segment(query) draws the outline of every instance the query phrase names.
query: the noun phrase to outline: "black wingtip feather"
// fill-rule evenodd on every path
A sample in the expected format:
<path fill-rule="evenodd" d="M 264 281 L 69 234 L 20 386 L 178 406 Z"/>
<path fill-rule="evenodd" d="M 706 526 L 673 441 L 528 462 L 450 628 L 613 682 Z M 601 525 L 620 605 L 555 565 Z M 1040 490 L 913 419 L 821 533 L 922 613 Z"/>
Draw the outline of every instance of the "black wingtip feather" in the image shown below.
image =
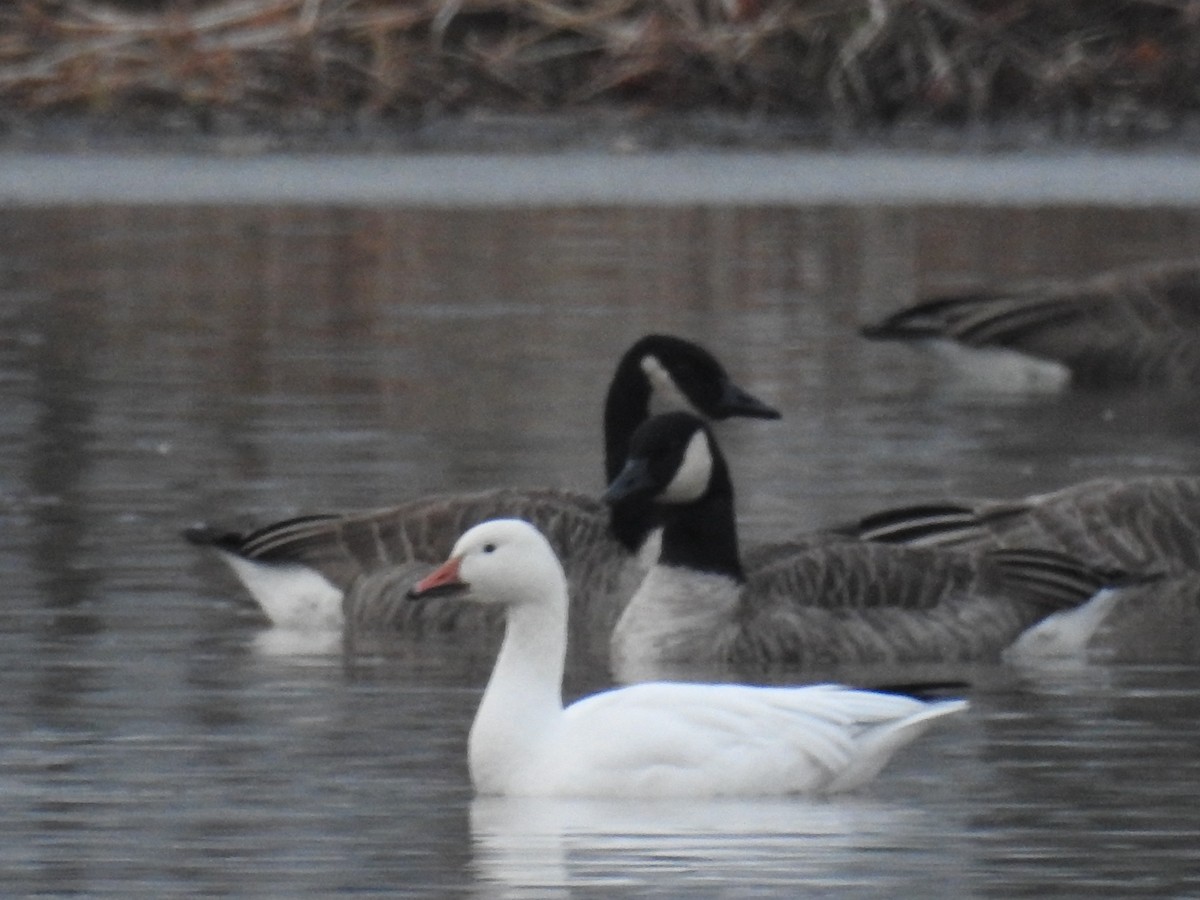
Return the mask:
<path fill-rule="evenodd" d="M 181 533 L 182 537 L 188 542 L 196 546 L 207 547 L 212 547 L 233 552 L 237 552 L 244 542 L 244 537 L 241 533 L 215 528 L 204 524 L 187 527 Z"/>
<path fill-rule="evenodd" d="M 840 527 L 839 533 L 862 540 L 919 546 L 924 544 L 947 545 L 970 539 L 980 533 L 980 517 L 971 507 L 953 503 L 915 505 L 887 510 L 866 516 L 854 523 Z"/>

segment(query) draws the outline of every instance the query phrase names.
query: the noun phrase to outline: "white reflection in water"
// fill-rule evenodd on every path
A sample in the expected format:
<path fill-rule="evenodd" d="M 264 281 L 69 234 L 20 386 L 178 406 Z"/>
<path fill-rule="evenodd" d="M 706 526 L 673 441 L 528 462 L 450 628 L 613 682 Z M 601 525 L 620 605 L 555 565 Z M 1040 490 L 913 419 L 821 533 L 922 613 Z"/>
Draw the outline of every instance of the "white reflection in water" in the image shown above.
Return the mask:
<path fill-rule="evenodd" d="M 267 657 L 298 657 L 327 655 L 341 652 L 344 643 L 341 633 L 336 631 L 311 631 L 272 627 L 264 629 L 255 636 L 253 643 L 255 650 Z"/>
<path fill-rule="evenodd" d="M 528 896 L 528 891 L 545 891 L 538 896 L 568 896 L 569 888 L 636 889 L 638 894 L 692 894 L 705 889 L 770 891 L 774 889 L 855 889 L 857 895 L 890 896 L 901 885 L 913 891 L 914 861 L 921 859 L 938 874 L 928 885 L 936 893 L 951 892 L 956 870 L 927 813 L 921 809 L 855 797 L 824 799 L 793 797 L 738 800 L 671 800 L 643 802 L 536 798 L 476 798 L 470 810 L 476 874 L 482 881 L 506 888 L 505 896 Z"/>

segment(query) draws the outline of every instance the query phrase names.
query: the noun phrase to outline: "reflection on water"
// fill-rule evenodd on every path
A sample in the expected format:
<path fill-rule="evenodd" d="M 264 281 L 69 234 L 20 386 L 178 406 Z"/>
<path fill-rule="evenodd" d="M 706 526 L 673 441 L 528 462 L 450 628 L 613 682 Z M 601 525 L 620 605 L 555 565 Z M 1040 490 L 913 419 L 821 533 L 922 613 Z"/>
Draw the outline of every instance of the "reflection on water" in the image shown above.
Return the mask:
<path fill-rule="evenodd" d="M 978 869 L 992 873 L 996 881 L 984 891 L 990 896 L 1014 896 L 1003 886 L 1067 882 L 1077 897 L 1096 892 L 1118 896 L 1193 896 L 1200 888 L 1192 847 L 1200 824 L 1192 797 L 1200 776 L 1200 766 L 1191 750 L 1194 717 L 1200 709 L 1194 688 L 1195 669 L 1178 668 L 1106 670 L 1087 668 L 1073 671 L 1043 671 L 1026 673 L 1031 682 L 1016 694 L 987 701 L 988 712 L 979 721 L 983 738 L 977 748 L 985 777 L 977 792 L 969 830 L 979 858 Z"/>
<path fill-rule="evenodd" d="M 879 783 L 864 794 L 820 800 L 801 799 L 623 804 L 610 802 L 477 798 L 470 809 L 475 865 L 485 897 L 498 885 L 517 897 L 535 886 L 585 886 L 635 895 L 671 895 L 684 885 L 690 897 L 789 889 L 801 896 L 935 897 L 1092 896 L 1192 896 L 1200 887 L 1192 844 L 1200 832 L 1194 807 L 1200 768 L 1188 746 L 1195 737 L 1194 715 L 1200 710 L 1193 688 L 1195 670 L 1089 670 L 1045 671 L 982 681 L 974 693 L 972 715 L 903 752 Z"/>
<path fill-rule="evenodd" d="M 480 893 L 519 896 L 531 888 L 582 887 L 597 893 L 613 890 L 663 896 L 707 896 L 716 894 L 825 891 L 877 897 L 911 896 L 918 887 L 924 896 L 964 895 L 958 857 L 944 842 L 945 822 L 933 823 L 927 811 L 908 804 L 890 804 L 862 798 L 842 798 L 832 801 L 793 798 L 744 800 L 633 802 L 479 798 L 470 807 L 475 869 L 482 883 Z"/>
<path fill-rule="evenodd" d="M 5 573 L 0 769 L 0 864 L 7 893 L 325 895 L 333 892 L 513 895 L 769 894 L 800 883 L 811 895 L 1003 897 L 1046 890 L 1083 896 L 1200 893 L 1192 859 L 1200 836 L 1195 669 L 983 672 L 970 692 L 974 711 L 905 754 L 861 797 L 675 807 L 471 802 L 463 758 L 466 732 L 490 663 L 449 642 L 397 645 L 387 657 L 345 658 L 329 648 L 280 648 L 245 615 L 229 574 L 176 538 L 194 520 L 271 518 L 306 510 L 371 506 L 428 492 L 514 484 L 560 484 L 594 491 L 600 484 L 599 402 L 616 355 L 641 332 L 660 329 L 703 339 L 748 388 L 786 411 L 783 422 L 741 422 L 724 427 L 747 539 L 823 524 L 885 505 L 946 493 L 1018 495 L 1101 474 L 1191 471 L 1195 455 L 1195 404 L 1167 398 L 993 396 L 950 386 L 919 356 L 857 340 L 853 328 L 924 293 L 994 278 L 1081 274 L 1122 263 L 1192 254 L 1200 212 L 1167 210 L 812 207 L 628 209 L 371 209 L 336 206 L 302 208 L 90 208 L 0 211 L 0 561 Z M 570 694 L 603 686 L 605 672 L 573 673 Z"/>

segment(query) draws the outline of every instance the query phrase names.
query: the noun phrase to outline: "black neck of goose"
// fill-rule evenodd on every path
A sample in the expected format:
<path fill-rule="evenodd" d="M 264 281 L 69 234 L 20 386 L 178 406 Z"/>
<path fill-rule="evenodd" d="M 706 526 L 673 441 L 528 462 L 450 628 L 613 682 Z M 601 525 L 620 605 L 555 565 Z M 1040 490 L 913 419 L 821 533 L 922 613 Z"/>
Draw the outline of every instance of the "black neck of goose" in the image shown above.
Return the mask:
<path fill-rule="evenodd" d="M 605 468 L 605 484 L 611 484 L 624 467 L 633 433 L 648 418 L 651 389 L 639 366 L 639 357 L 630 354 L 620 362 L 609 389 L 604 408 Z M 626 499 L 614 506 L 610 513 L 610 525 L 613 535 L 629 552 L 637 552 L 649 534 L 660 522 L 659 514 L 650 499 Z"/>
<path fill-rule="evenodd" d="M 648 499 L 632 498 L 622 500 L 610 508 L 610 529 L 614 537 L 631 553 L 637 553 L 649 535 L 661 521 L 660 513 Z"/>
<path fill-rule="evenodd" d="M 610 484 L 624 468 L 632 435 L 640 425 L 648 419 L 651 391 L 650 386 L 636 359 L 626 357 L 619 365 L 609 388 L 604 407 L 605 483 Z"/>
<path fill-rule="evenodd" d="M 745 581 L 739 553 L 732 483 L 724 460 L 714 454 L 714 464 L 708 489 L 702 497 L 691 503 L 661 506 L 664 522 L 659 564 L 677 566 L 712 574 L 726 575 L 740 582 Z"/>

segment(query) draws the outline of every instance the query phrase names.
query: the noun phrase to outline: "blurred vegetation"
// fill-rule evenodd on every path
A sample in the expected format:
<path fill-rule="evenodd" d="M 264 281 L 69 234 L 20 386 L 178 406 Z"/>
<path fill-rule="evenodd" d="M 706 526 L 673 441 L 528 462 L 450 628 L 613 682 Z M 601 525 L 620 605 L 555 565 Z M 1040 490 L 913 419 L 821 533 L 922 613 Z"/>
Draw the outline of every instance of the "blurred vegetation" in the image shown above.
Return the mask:
<path fill-rule="evenodd" d="M 53 112 L 151 117 L 168 111 L 204 122 L 216 114 L 245 125 L 301 121 L 314 124 L 353 117 L 380 118 L 481 109 L 541 113 L 600 106 L 673 111 L 709 110 L 798 116 L 845 125 L 907 121 L 960 124 L 1018 117 L 1056 121 L 1085 118 L 1122 129 L 1167 129 L 1200 106 L 1200 0 L 562 0 L 14 0 L 0 7 L 0 116 L 10 119 Z"/>

